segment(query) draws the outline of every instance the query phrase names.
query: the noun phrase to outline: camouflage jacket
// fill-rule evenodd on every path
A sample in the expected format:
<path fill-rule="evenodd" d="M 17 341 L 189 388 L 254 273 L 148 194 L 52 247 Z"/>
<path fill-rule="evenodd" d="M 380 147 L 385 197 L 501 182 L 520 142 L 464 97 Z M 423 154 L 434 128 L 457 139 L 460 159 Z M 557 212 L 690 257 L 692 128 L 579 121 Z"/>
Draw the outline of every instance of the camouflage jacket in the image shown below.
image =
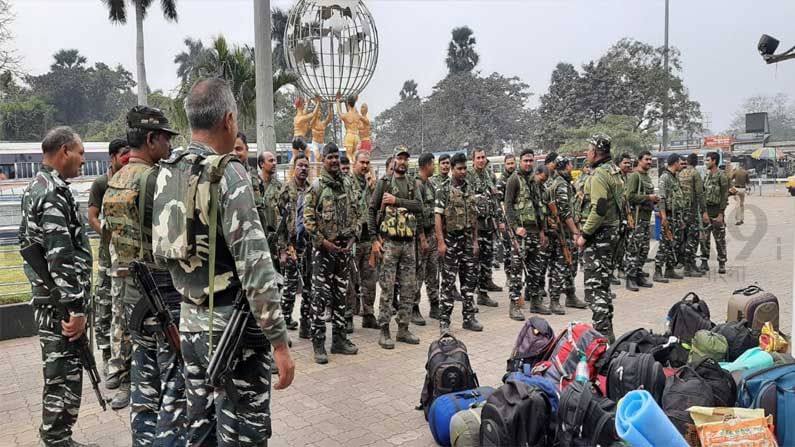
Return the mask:
<path fill-rule="evenodd" d="M 477 222 L 477 212 L 475 202 L 475 196 L 472 192 L 467 180 L 465 178 L 461 185 L 455 185 L 452 180 L 442 184 L 436 191 L 434 214 L 443 216 L 444 232 L 452 231 L 459 232 L 471 231 Z"/>
<path fill-rule="evenodd" d="M 497 199 L 494 193 L 496 189 L 489 169 L 478 170 L 474 168 L 469 168 L 467 175 L 467 181 L 471 188 L 476 200 L 479 224 L 483 224 L 487 218 L 500 217 L 497 208 Z M 479 225 L 479 228 L 485 228 L 485 225 Z"/>
<path fill-rule="evenodd" d="M 508 181 L 511 176 L 513 176 L 516 171 L 515 170 L 509 173 L 504 170 L 502 174 L 495 184 L 497 190 L 498 198 L 500 204 L 504 205 L 506 186 Z"/>
<path fill-rule="evenodd" d="M 619 196 L 621 186 L 620 171 L 609 157 L 592 164 L 592 172 L 585 184 L 583 190 L 582 212 L 580 217 L 582 235 L 587 239 L 603 226 L 619 226 L 622 217 L 621 200 Z"/>
<path fill-rule="evenodd" d="M 286 329 L 280 306 L 281 296 L 277 286 L 277 279 L 263 228 L 255 206 L 255 198 L 249 174 L 240 162 L 234 159 L 226 165 L 219 182 L 218 231 L 214 287 L 217 298 L 222 292 L 242 287 L 253 315 L 271 344 L 277 346 L 287 342 Z M 197 183 L 196 199 L 193 208 L 193 229 L 197 248 L 187 261 L 169 261 L 169 268 L 175 287 L 183 297 L 180 326 L 180 332 L 204 332 L 209 330 L 209 310 L 207 306 L 209 283 L 209 238 L 210 182 L 208 169 L 201 169 Z M 213 331 L 223 331 L 233 310 L 232 305 L 215 305 L 213 312 Z M 172 152 L 172 159 L 187 151 L 189 156 L 196 156 L 204 159 L 217 153 L 209 146 L 192 141 L 186 150 Z M 154 225 L 163 226 L 159 219 L 165 215 L 162 209 L 153 209 Z M 167 185 L 159 183 L 164 176 L 157 177 L 157 191 L 162 190 Z M 183 234 L 175 237 L 190 237 Z M 155 198 L 155 207 L 159 206 Z"/>
<path fill-rule="evenodd" d="M 561 223 L 564 223 L 567 218 L 574 218 L 574 203 L 575 195 L 574 188 L 572 184 L 570 174 L 566 173 L 557 175 L 551 185 L 548 191 L 550 195 L 550 202 L 554 201 L 557 207 Z"/>
<path fill-rule="evenodd" d="M 359 207 L 360 229 L 359 241 L 370 241 L 370 236 L 368 226 L 370 204 L 372 200 L 372 195 L 374 191 L 374 186 L 369 185 L 365 176 L 361 176 L 357 174 L 352 175 L 354 189 L 356 193 L 358 206 Z"/>
<path fill-rule="evenodd" d="M 424 182 L 419 178 L 419 185 L 420 187 L 419 192 L 422 203 L 422 216 L 425 235 L 428 236 L 434 232 L 434 222 L 435 224 L 434 212 L 437 188 L 430 179 Z"/>
<path fill-rule="evenodd" d="M 665 168 L 659 177 L 658 186 L 660 200 L 659 205 L 661 209 L 665 209 L 668 213 L 672 213 L 678 215 L 684 210 L 684 202 L 681 189 L 676 175 L 666 168 Z M 669 214 L 668 218 L 675 217 Z"/>
<path fill-rule="evenodd" d="M 705 209 L 704 196 L 704 188 L 703 181 L 700 174 L 696 168 L 692 166 L 688 166 L 677 174 L 683 199 L 684 206 L 689 207 L 694 211 L 698 209 L 703 211 Z"/>
<path fill-rule="evenodd" d="M 543 198 L 540 193 L 543 189 L 543 185 L 537 184 L 532 173 L 523 171 L 510 177 L 506 185 L 505 207 L 508 226 L 515 232 L 517 228 L 523 227 L 529 232 L 538 233 L 543 226 L 543 215 L 541 211 Z"/>
<path fill-rule="evenodd" d="M 636 171 L 628 175 L 625 187 L 625 199 L 629 202 L 631 211 L 635 214 L 636 220 L 650 221 L 652 212 L 654 207 L 653 203 L 648 200 L 648 196 L 654 194 L 654 188 L 652 180 L 647 172 Z"/>
<path fill-rule="evenodd" d="M 450 182 L 450 175 L 443 176 L 440 174 L 434 174 L 430 179 L 430 180 L 433 184 L 437 190 L 443 186 L 444 185 Z"/>
<path fill-rule="evenodd" d="M 713 173 L 708 171 L 704 181 L 705 199 L 705 205 L 711 214 L 715 214 L 715 210 L 723 212 L 727 206 L 728 202 L 728 198 L 729 182 L 727 176 L 719 170 Z"/>
<path fill-rule="evenodd" d="M 294 179 L 284 184 L 279 194 L 277 202 L 280 213 L 285 221 L 284 225 L 279 225 L 280 230 L 279 239 L 281 247 L 296 246 L 299 235 L 299 224 L 300 222 L 301 232 L 300 236 L 306 238 L 307 236 L 303 221 L 303 210 L 305 195 L 309 188 L 308 180 L 301 188 Z"/>
<path fill-rule="evenodd" d="M 60 290 L 61 302 L 71 314 L 80 314 L 84 313 L 84 305 L 90 291 L 93 259 L 83 220 L 82 215 L 66 181 L 53 168 L 42 164 L 40 170 L 23 192 L 22 201 L 22 218 L 19 230 L 20 247 L 26 247 L 35 242 L 43 246 L 50 274 Z M 35 272 L 25 262 L 23 269 L 31 285 L 33 298 L 49 297 L 49 292 Z"/>
<path fill-rule="evenodd" d="M 312 239 L 314 247 L 321 248 L 324 240 L 332 242 L 354 239 L 360 232 L 360 221 L 359 210 L 356 200 L 356 194 L 353 190 L 351 183 L 345 180 L 340 172 L 335 177 L 324 168 L 306 193 L 304 201 L 304 223 L 307 231 Z"/>
<path fill-rule="evenodd" d="M 265 184 L 257 175 L 257 178 L 262 189 L 262 206 L 264 211 L 265 221 L 263 227 L 267 234 L 275 232 L 278 225 L 279 219 L 278 198 L 283 187 L 282 183 L 276 178 L 271 178 L 269 182 Z"/>
<path fill-rule="evenodd" d="M 97 208 L 100 212 L 99 218 L 102 229 L 102 233 L 100 236 L 100 242 L 98 250 L 98 264 L 101 271 L 106 271 L 107 268 L 111 267 L 111 261 L 109 248 L 110 240 L 110 233 L 105 228 L 103 216 L 101 212 L 102 208 L 102 200 L 108 186 L 108 174 L 103 174 L 96 177 L 91 186 L 90 190 L 88 206 Z"/>
<path fill-rule="evenodd" d="M 382 212 L 385 208 L 388 212 L 389 205 L 384 206 L 382 200 L 384 193 L 390 193 L 396 197 L 396 203 L 390 207 L 395 208 L 403 208 L 407 210 L 407 213 L 413 216 L 416 222 L 416 229 L 418 230 L 424 226 L 422 209 L 422 200 L 420 188 L 420 182 L 412 175 L 406 174 L 404 178 L 398 178 L 394 176 L 384 177 L 380 178 L 376 183 L 371 202 L 369 213 L 368 228 L 371 238 L 379 234 L 383 237 L 387 237 L 380 225 L 384 220 L 384 216 Z M 401 184 L 405 186 L 405 190 L 401 190 Z"/>

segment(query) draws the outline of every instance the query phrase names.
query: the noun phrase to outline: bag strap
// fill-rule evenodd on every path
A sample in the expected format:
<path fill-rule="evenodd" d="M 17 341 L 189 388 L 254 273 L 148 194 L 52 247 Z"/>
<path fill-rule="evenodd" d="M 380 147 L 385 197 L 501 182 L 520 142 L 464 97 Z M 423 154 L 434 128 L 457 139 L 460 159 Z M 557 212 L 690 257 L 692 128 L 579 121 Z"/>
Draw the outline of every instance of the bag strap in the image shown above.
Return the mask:
<path fill-rule="evenodd" d="M 755 284 L 744 288 L 738 289 L 733 292 L 733 294 L 742 294 L 745 296 L 750 296 L 758 293 L 763 291 L 763 289 L 757 285 Z"/>
<path fill-rule="evenodd" d="M 150 168 L 145 171 L 142 174 L 139 181 L 138 204 L 139 226 L 140 241 L 139 242 L 139 259 L 144 262 L 144 243 L 145 239 L 144 234 L 145 208 L 147 189 L 147 185 L 149 177 L 154 168 Z"/>

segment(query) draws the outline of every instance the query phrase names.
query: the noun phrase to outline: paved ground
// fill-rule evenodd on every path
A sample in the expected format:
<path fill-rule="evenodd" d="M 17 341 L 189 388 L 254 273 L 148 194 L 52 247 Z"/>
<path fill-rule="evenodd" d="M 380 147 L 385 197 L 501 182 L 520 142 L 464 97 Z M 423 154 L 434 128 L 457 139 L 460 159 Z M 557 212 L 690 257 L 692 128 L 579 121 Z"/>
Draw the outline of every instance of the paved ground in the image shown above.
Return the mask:
<path fill-rule="evenodd" d="M 293 350 L 297 366 L 296 382 L 287 390 L 273 393 L 273 446 L 338 446 L 390 445 L 431 446 L 433 441 L 421 412 L 415 410 L 424 376 L 424 366 L 428 344 L 439 333 L 436 324 L 416 330 L 423 339 L 419 347 L 400 344 L 392 351 L 384 351 L 377 346 L 377 330 L 361 330 L 358 317 L 353 341 L 359 346 L 359 355 L 350 357 L 332 355 L 329 365 L 319 366 L 311 361 L 311 343 L 296 338 Z M 689 291 L 695 291 L 710 304 L 715 322 L 724 319 L 727 299 L 734 288 L 758 281 L 761 286 L 777 295 L 783 302 L 781 317 L 784 332 L 790 331 L 793 273 L 793 228 L 795 200 L 779 192 L 775 197 L 749 197 L 744 226 L 730 226 L 728 274 L 680 281 L 667 285 L 657 285 L 648 291 L 634 294 L 617 287 L 616 326 L 617 334 L 641 326 L 659 331 L 663 329 L 666 312 L 672 303 Z M 41 378 L 38 343 L 36 337 L 0 342 L 0 445 L 36 445 L 41 409 Z M 467 343 L 474 368 L 483 385 L 498 385 L 504 371 L 505 361 L 521 323 L 507 319 L 507 293 L 495 294 L 501 306 L 496 309 L 481 309 L 480 318 L 486 329 L 480 334 L 460 329 L 460 303 L 456 308 L 453 332 Z M 129 412 L 101 412 L 87 384 L 83 394 L 84 402 L 76 429 L 76 440 L 95 442 L 103 446 L 130 446 Z M 565 316 L 548 318 L 554 328 L 559 331 L 569 320 L 590 320 L 590 312 L 574 311 Z M 503 271 L 498 270 L 495 276 L 498 283 L 504 283 Z"/>

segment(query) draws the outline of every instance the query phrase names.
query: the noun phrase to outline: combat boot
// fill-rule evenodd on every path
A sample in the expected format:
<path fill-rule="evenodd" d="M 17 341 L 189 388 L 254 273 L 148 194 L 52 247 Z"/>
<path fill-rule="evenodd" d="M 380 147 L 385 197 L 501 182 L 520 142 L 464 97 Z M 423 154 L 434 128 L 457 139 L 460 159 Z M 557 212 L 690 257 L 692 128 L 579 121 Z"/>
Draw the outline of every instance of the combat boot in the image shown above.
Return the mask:
<path fill-rule="evenodd" d="M 609 280 L 611 285 L 620 285 L 621 283 L 621 282 L 614 274 L 610 273 Z"/>
<path fill-rule="evenodd" d="M 121 383 L 116 393 L 112 399 L 110 405 L 113 410 L 119 410 L 124 408 L 128 406 L 130 402 L 130 382 Z"/>
<path fill-rule="evenodd" d="M 108 375 L 105 381 L 105 388 L 109 390 L 115 390 L 119 388 L 120 384 L 120 380 L 118 375 L 117 374 Z"/>
<path fill-rule="evenodd" d="M 630 276 L 626 276 L 626 281 L 625 288 L 628 290 L 635 292 L 639 291 L 639 288 L 634 277 Z"/>
<path fill-rule="evenodd" d="M 395 344 L 391 337 L 390 332 L 389 324 L 387 323 L 381 327 L 381 335 L 379 339 L 378 344 L 384 349 L 394 349 Z"/>
<path fill-rule="evenodd" d="M 698 270 L 694 263 L 689 263 L 685 265 L 685 270 L 684 268 L 683 275 L 686 277 L 702 277 L 703 273 Z"/>
<path fill-rule="evenodd" d="M 332 339 L 331 353 L 333 354 L 354 355 L 358 353 L 358 349 L 356 345 L 348 339 L 347 334 L 333 334 Z"/>
<path fill-rule="evenodd" d="M 653 287 L 653 283 L 648 280 L 645 276 L 638 274 L 635 278 L 635 282 L 637 286 L 645 288 L 651 288 Z"/>
<path fill-rule="evenodd" d="M 312 340 L 314 356 L 314 361 L 319 364 L 328 364 L 328 358 L 325 347 L 325 339 L 314 339 Z"/>
<path fill-rule="evenodd" d="M 565 310 L 560 304 L 560 300 L 559 295 L 558 297 L 550 299 L 550 311 L 552 314 L 559 315 L 565 315 Z"/>
<path fill-rule="evenodd" d="M 709 272 L 709 267 L 708 260 L 706 259 L 702 259 L 700 270 L 705 273 Z"/>
<path fill-rule="evenodd" d="M 590 290 L 586 289 L 585 288 L 584 295 L 584 299 L 587 305 L 593 304 L 593 300 L 592 295 Z"/>
<path fill-rule="evenodd" d="M 494 283 L 493 279 L 488 279 L 490 280 L 486 283 L 484 287 L 486 291 L 495 292 L 499 292 L 503 291 L 503 288 Z"/>
<path fill-rule="evenodd" d="M 719 266 L 718 271 L 719 274 L 725 274 L 726 272 L 726 263 L 724 262 L 719 262 Z"/>
<path fill-rule="evenodd" d="M 351 335 L 354 331 L 353 315 L 351 315 L 345 317 L 346 322 L 345 329 L 346 333 Z"/>
<path fill-rule="evenodd" d="M 294 320 L 289 316 L 285 316 L 284 321 L 285 319 L 286 328 L 289 330 L 296 330 L 299 326 L 298 322 Z"/>
<path fill-rule="evenodd" d="M 566 292 L 565 306 L 578 309 L 584 309 L 588 307 L 587 303 L 582 301 L 578 298 L 573 290 Z"/>
<path fill-rule="evenodd" d="M 301 319 L 299 327 L 299 338 L 304 339 L 311 339 L 311 322 L 307 319 Z"/>
<path fill-rule="evenodd" d="M 429 314 L 429 318 L 439 320 L 440 318 L 440 313 L 439 304 L 437 303 L 431 303 L 430 308 Z"/>
<path fill-rule="evenodd" d="M 469 330 L 472 331 L 479 332 L 483 330 L 483 325 L 479 322 L 473 317 L 463 322 L 463 326 L 462 324 L 463 329 Z"/>
<path fill-rule="evenodd" d="M 679 280 L 684 279 L 684 276 L 683 276 L 676 272 L 674 268 L 666 268 L 665 273 L 665 278 Z"/>
<path fill-rule="evenodd" d="M 362 319 L 362 328 L 377 329 L 381 328 L 380 327 L 376 319 L 373 314 L 368 314 L 370 315 L 364 315 Z"/>
<path fill-rule="evenodd" d="M 551 315 L 551 312 L 549 308 L 543 304 L 543 299 L 540 297 L 533 297 L 531 301 L 530 312 L 535 313 L 541 315 Z"/>
<path fill-rule="evenodd" d="M 399 325 L 398 330 L 396 337 L 396 341 L 405 343 L 410 344 L 419 344 L 420 340 L 418 336 L 410 332 L 408 324 L 404 325 Z"/>
<path fill-rule="evenodd" d="M 669 280 L 664 276 L 662 272 L 662 268 L 660 267 L 655 266 L 655 271 L 653 276 L 653 280 L 654 282 L 665 283 L 669 283 Z"/>
<path fill-rule="evenodd" d="M 103 376 L 107 378 L 109 374 L 110 359 L 111 355 L 110 349 L 104 349 L 103 351 L 102 349 L 103 367 Z"/>
<path fill-rule="evenodd" d="M 488 307 L 498 307 L 498 303 L 494 300 L 489 297 L 485 291 L 481 291 L 478 295 L 477 304 L 480 305 Z"/>
<path fill-rule="evenodd" d="M 509 309 L 509 317 L 513 320 L 520 321 L 524 321 L 525 317 L 520 307 L 518 302 L 511 302 Z"/>
<path fill-rule="evenodd" d="M 425 326 L 426 322 L 420 312 L 419 306 L 415 304 L 412 309 L 411 318 L 411 323 L 420 326 Z"/>

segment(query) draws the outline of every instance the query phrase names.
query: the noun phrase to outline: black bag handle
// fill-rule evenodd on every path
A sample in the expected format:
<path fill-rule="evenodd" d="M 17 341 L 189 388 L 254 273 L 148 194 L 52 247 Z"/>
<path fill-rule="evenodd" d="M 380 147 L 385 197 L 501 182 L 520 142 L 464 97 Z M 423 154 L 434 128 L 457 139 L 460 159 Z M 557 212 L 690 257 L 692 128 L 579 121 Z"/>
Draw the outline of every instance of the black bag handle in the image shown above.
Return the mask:
<path fill-rule="evenodd" d="M 756 284 L 754 284 L 744 288 L 738 289 L 733 292 L 733 294 L 741 294 L 745 296 L 751 296 L 763 291 L 763 289 Z"/>
<path fill-rule="evenodd" d="M 694 292 L 691 291 L 686 294 L 681 300 L 681 302 L 688 302 L 687 300 L 692 297 L 692 301 L 690 301 L 694 304 L 697 303 L 701 300 L 699 296 Z"/>

